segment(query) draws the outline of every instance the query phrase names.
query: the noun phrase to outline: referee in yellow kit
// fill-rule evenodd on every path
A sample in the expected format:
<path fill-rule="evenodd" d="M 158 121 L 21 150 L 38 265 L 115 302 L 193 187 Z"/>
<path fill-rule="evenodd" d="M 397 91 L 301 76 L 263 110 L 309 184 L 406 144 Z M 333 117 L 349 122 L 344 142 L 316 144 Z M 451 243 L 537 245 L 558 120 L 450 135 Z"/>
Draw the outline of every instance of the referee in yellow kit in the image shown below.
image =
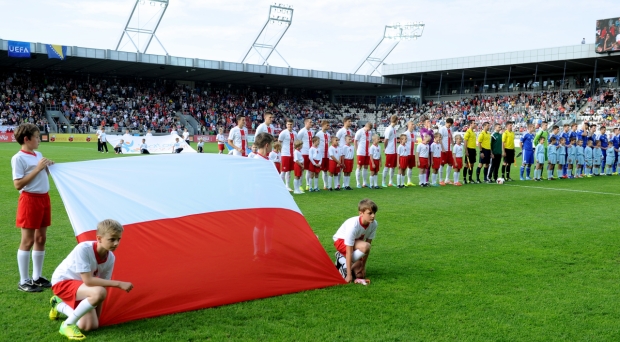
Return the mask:
<path fill-rule="evenodd" d="M 507 181 L 513 181 L 510 177 L 511 166 L 515 161 L 515 149 L 514 140 L 515 134 L 513 131 L 513 122 L 509 121 L 506 124 L 506 128 L 502 136 L 503 161 L 504 161 L 502 168 L 502 177 Z"/>
<path fill-rule="evenodd" d="M 466 147 L 466 151 L 465 158 L 466 163 L 463 169 L 463 179 L 465 184 L 469 184 L 468 183 L 467 177 L 469 173 L 469 183 L 474 183 L 473 176 L 473 168 L 476 161 L 476 133 L 472 130 L 475 126 L 475 121 L 471 120 L 467 129 L 464 135 L 464 139 Z"/>
<path fill-rule="evenodd" d="M 491 134 L 488 132 L 489 124 L 488 122 L 483 122 L 482 130 L 478 136 L 478 145 L 480 148 L 479 163 L 476 172 L 477 179 L 476 183 L 479 184 L 481 183 L 480 178 L 480 172 L 482 167 L 484 167 L 484 182 L 489 184 L 488 173 L 489 165 L 491 157 Z"/>

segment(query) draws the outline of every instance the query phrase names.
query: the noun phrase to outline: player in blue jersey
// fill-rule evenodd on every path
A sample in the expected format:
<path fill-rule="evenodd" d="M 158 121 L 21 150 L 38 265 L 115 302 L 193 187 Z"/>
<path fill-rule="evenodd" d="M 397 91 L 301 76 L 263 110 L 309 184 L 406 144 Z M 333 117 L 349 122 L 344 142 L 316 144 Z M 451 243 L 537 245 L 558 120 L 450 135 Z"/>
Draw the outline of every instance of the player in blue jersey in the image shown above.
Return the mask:
<path fill-rule="evenodd" d="M 536 167 L 534 174 L 534 181 L 541 181 L 544 166 L 545 162 L 545 146 L 544 146 L 546 139 L 543 137 L 539 137 L 539 139 L 538 144 L 537 144 L 535 149 Z"/>
<path fill-rule="evenodd" d="M 562 131 L 560 138 L 564 138 L 566 151 L 568 152 L 568 148 L 570 145 L 570 137 L 571 133 L 569 124 L 564 124 L 563 127 L 563 133 Z M 568 164 L 566 163 L 562 165 L 562 174 L 568 177 Z"/>
<path fill-rule="evenodd" d="M 613 172 L 613 168 L 615 161 L 615 157 L 614 148 L 612 144 L 610 144 L 607 150 L 607 155 L 605 159 L 605 175 L 610 176 L 611 176 Z"/>
<path fill-rule="evenodd" d="M 606 127 L 601 125 L 600 129 L 600 133 L 598 137 L 598 141 L 600 141 L 601 145 L 602 159 L 601 164 L 602 170 L 601 168 L 601 173 L 604 173 L 604 167 L 606 164 L 606 159 L 607 151 L 609 144 L 609 140 L 606 133 Z"/>
<path fill-rule="evenodd" d="M 565 141 L 565 138 L 561 135 L 559 144 L 557 147 L 557 153 L 556 151 L 557 157 L 556 163 L 558 170 L 558 178 L 567 179 L 568 177 L 565 171 L 564 172 L 564 168 L 567 164 L 566 165 L 567 155 L 567 149 Z"/>
<path fill-rule="evenodd" d="M 557 162 L 557 140 L 555 136 L 551 136 L 549 140 L 549 144 L 547 148 L 547 156 L 548 164 L 547 179 L 549 180 L 553 180 L 555 179 L 553 175 L 554 173 L 554 169 Z"/>
<path fill-rule="evenodd" d="M 551 138 L 555 138 L 555 142 L 554 145 L 558 147 L 560 135 L 559 132 L 559 126 L 555 125 L 552 128 L 552 132 L 550 136 L 548 138 L 548 142 L 551 143 Z"/>
<path fill-rule="evenodd" d="M 522 150 L 523 154 L 522 165 L 520 169 L 520 180 L 530 180 L 530 169 L 532 164 L 534 164 L 534 149 L 533 145 L 534 137 L 533 133 L 534 131 L 534 126 L 529 123 L 527 128 L 528 132 L 523 135 L 520 139 L 520 146 Z M 527 178 L 524 178 L 524 169 L 526 172 Z"/>
<path fill-rule="evenodd" d="M 582 178 L 584 174 L 585 160 L 585 150 L 581 139 L 578 139 L 576 145 L 576 167 L 577 169 L 575 175 L 576 178 Z"/>
<path fill-rule="evenodd" d="M 577 154 L 576 139 L 574 138 L 569 138 L 571 139 L 569 144 L 567 148 L 567 160 L 568 170 L 567 170 L 569 175 L 568 178 L 573 179 L 574 177 L 573 171 L 576 160 Z"/>
<path fill-rule="evenodd" d="M 614 128 L 612 142 L 614 150 L 615 160 L 614 160 L 612 173 L 613 175 L 617 175 L 617 170 L 618 160 L 620 145 L 620 139 L 619 130 L 618 128 Z"/>

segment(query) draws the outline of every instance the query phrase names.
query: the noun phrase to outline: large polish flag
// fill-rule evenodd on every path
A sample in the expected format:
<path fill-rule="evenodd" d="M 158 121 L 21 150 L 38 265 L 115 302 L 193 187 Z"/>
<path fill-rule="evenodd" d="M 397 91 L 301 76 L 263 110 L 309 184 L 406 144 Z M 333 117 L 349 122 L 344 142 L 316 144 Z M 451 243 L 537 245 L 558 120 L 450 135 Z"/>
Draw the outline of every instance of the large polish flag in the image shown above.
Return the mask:
<path fill-rule="evenodd" d="M 101 324 L 108 325 L 134 320 L 336 285 L 344 282 L 281 180 L 272 163 L 266 160 L 211 154 L 190 153 L 123 158 L 56 164 L 49 168 L 65 206 L 78 242 L 96 239 L 96 224 L 107 217 L 118 220 L 125 228 L 119 248 L 115 251 L 116 259 L 112 279 L 132 282 L 135 287 L 129 294 L 113 287 L 102 307 Z"/>

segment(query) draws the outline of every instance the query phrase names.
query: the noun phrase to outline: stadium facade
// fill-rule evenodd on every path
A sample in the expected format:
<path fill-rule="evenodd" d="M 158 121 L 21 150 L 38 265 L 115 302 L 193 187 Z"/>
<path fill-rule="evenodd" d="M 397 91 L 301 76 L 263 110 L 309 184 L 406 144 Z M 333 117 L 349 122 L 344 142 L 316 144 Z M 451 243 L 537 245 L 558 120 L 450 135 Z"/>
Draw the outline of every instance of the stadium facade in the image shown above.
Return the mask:
<path fill-rule="evenodd" d="M 242 63 L 129 52 L 72 46 L 66 46 L 66 58 L 62 60 L 47 58 L 49 44 L 30 43 L 31 58 L 10 58 L 6 53 L 0 54 L 0 68 L 11 69 L 124 77 L 163 78 L 193 84 L 209 82 L 286 89 L 319 89 L 330 93 L 332 102 L 380 103 L 393 101 L 401 97 L 417 102 L 425 100 L 449 100 L 466 96 L 547 90 L 574 89 L 593 91 L 596 87 L 617 86 L 620 78 L 620 54 L 596 54 L 594 44 L 588 44 L 424 61 L 383 65 L 381 71 L 383 77 Z M 8 50 L 9 40 L 0 40 L 0 50 Z"/>

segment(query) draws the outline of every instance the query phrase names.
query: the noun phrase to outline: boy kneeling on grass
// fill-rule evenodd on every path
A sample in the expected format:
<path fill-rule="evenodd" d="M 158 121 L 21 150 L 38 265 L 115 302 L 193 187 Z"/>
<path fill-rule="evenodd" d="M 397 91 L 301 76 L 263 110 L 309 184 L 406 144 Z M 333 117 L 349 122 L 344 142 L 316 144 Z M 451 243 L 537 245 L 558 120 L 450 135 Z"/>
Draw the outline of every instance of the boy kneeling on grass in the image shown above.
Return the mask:
<path fill-rule="evenodd" d="M 333 237 L 334 245 L 336 248 L 336 266 L 345 280 L 349 283 L 354 280 L 354 276 L 358 279 L 368 281 L 364 279 L 366 276 L 366 265 L 371 247 L 371 242 L 375 238 L 376 230 L 378 224 L 375 220 L 375 216 L 378 209 L 377 205 L 370 199 L 364 199 L 359 202 L 358 207 L 359 215 L 348 219 L 344 222 Z"/>
<path fill-rule="evenodd" d="M 114 266 L 115 258 L 113 252 L 119 245 L 123 231 L 122 225 L 115 220 L 107 219 L 97 224 L 97 240 L 79 243 L 54 271 L 52 278 L 52 289 L 55 295 L 49 300 L 52 307 L 48 317 L 52 320 L 60 319 L 60 312 L 68 317 L 60 326 L 59 333 L 71 340 L 82 340 L 86 338 L 79 329 L 87 331 L 97 329 L 99 325 L 99 318 L 101 311 L 101 306 L 107 295 L 106 287 L 117 287 L 127 292 L 131 291 L 133 287 L 132 283 L 113 280 L 110 280 Z"/>

